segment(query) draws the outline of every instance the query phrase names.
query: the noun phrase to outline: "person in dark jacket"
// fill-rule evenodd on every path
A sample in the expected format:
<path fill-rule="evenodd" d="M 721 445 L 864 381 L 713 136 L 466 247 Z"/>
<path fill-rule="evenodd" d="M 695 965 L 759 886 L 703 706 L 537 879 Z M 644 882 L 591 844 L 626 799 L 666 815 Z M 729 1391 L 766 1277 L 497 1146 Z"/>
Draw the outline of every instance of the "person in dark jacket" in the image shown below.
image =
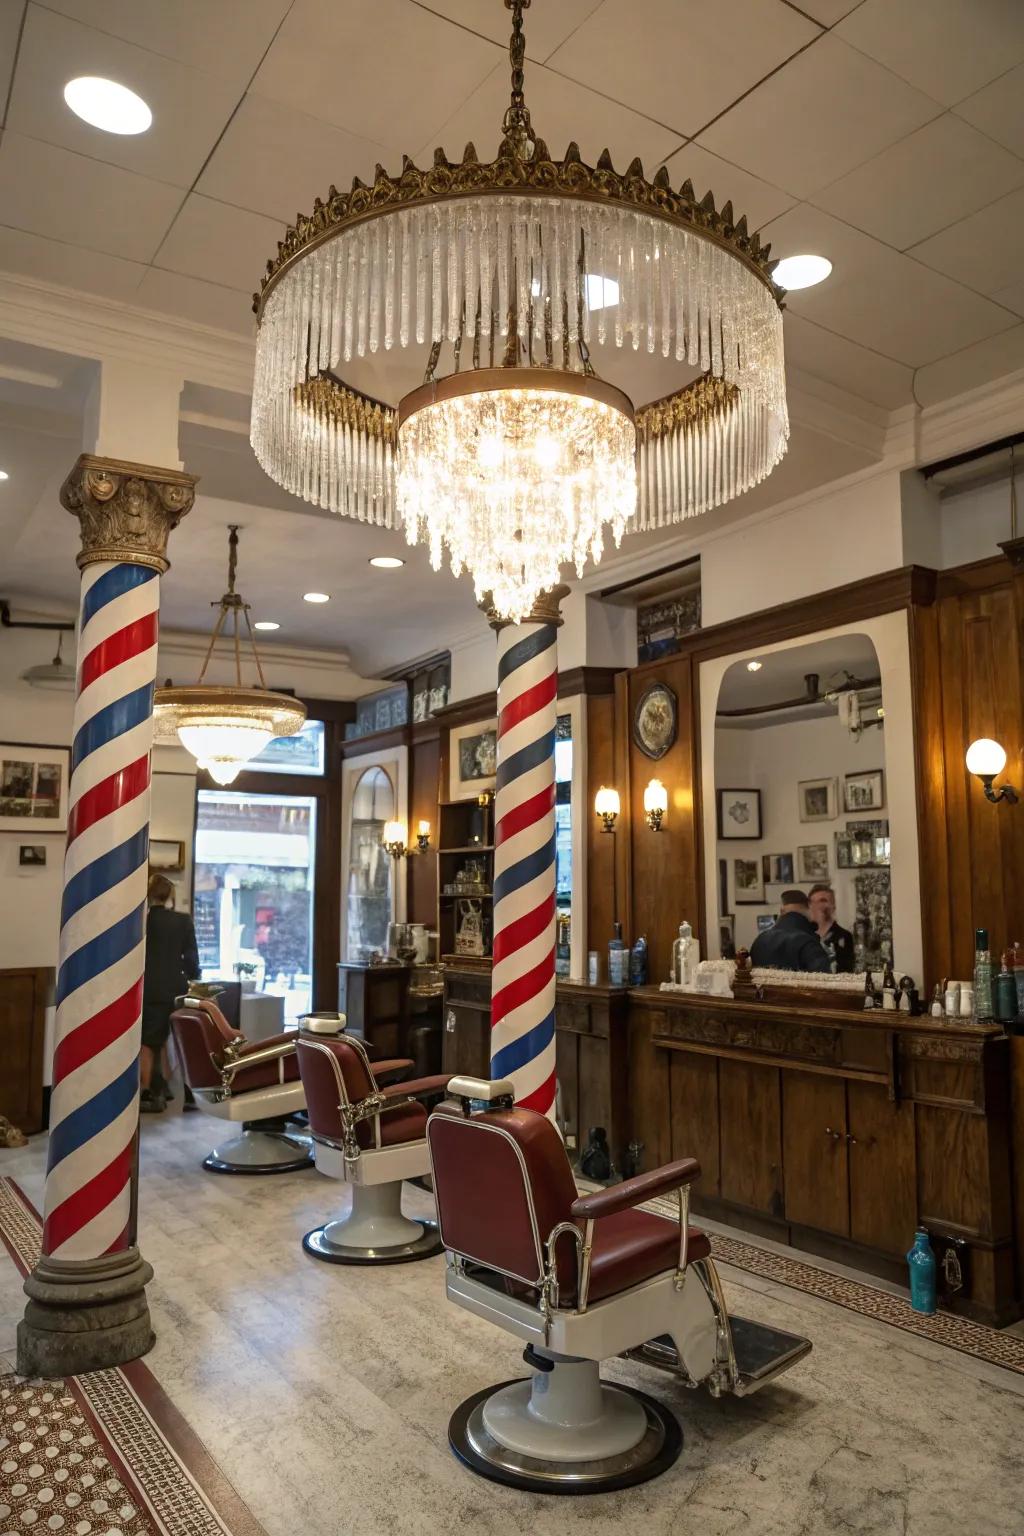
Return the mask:
<path fill-rule="evenodd" d="M 836 900 L 834 890 L 828 884 L 817 884 L 812 887 L 808 895 L 809 913 L 812 921 L 816 923 L 819 938 L 829 957 L 831 970 L 835 973 L 852 973 L 855 967 L 854 935 L 836 922 Z"/>
<path fill-rule="evenodd" d="M 750 949 L 751 961 L 755 967 L 768 967 L 796 972 L 831 973 L 831 961 L 820 940 L 816 923 L 810 918 L 808 897 L 798 890 L 787 890 L 782 893 L 780 915 L 773 927 L 757 935 Z"/>
<path fill-rule="evenodd" d="M 140 1109 L 144 1112 L 161 1112 L 165 1107 L 169 1092 L 162 1068 L 175 1000 L 186 992 L 189 980 L 198 979 L 200 972 L 198 951 L 193 922 L 188 915 L 174 911 L 174 886 L 166 876 L 154 874 L 149 881 L 140 1068 Z"/>

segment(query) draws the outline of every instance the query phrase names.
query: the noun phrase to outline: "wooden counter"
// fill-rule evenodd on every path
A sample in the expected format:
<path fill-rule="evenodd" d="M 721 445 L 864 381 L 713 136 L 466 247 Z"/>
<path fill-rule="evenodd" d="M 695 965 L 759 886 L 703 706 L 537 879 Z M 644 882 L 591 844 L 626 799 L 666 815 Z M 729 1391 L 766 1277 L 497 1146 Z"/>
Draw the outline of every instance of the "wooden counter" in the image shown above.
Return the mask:
<path fill-rule="evenodd" d="M 630 1116 L 633 1135 L 646 1143 L 645 1167 L 688 1154 L 699 1158 L 703 1176 L 694 1189 L 694 1209 L 767 1236 L 905 1282 L 904 1256 L 918 1224 L 928 1228 L 941 1265 L 947 1248 L 952 1248 L 962 1269 L 963 1286 L 943 1296 L 952 1306 L 1001 1325 L 1022 1313 L 1014 1254 L 1009 1074 L 1011 1041 L 998 1028 L 952 1024 L 889 1013 L 667 993 L 652 987 L 630 992 Z"/>

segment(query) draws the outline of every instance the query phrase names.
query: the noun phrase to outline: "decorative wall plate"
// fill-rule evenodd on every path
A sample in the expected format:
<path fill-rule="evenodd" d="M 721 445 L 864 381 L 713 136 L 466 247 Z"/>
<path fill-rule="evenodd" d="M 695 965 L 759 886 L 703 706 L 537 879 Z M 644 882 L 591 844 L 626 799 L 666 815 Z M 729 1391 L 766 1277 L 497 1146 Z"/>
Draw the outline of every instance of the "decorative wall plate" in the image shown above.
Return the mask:
<path fill-rule="evenodd" d="M 650 685 L 642 695 L 636 707 L 633 724 L 633 739 L 638 748 L 649 758 L 657 760 L 664 756 L 674 743 L 677 735 L 677 703 L 675 694 L 665 683 L 657 682 Z"/>

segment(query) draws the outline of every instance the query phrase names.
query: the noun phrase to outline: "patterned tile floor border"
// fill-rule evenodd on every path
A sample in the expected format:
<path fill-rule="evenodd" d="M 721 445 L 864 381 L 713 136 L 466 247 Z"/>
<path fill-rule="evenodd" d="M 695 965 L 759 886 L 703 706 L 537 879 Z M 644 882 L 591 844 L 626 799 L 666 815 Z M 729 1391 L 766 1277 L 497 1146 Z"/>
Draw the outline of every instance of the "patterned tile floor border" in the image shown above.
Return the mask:
<path fill-rule="evenodd" d="M 930 1316 L 913 1311 L 906 1299 L 871 1285 L 836 1274 L 804 1260 L 784 1255 L 726 1235 L 712 1234 L 713 1258 L 750 1274 L 798 1289 L 803 1292 L 1009 1370 L 1024 1375 L 1024 1338 L 942 1310 Z M 673 1199 L 656 1199 L 643 1208 L 677 1220 L 677 1207 Z"/>
<path fill-rule="evenodd" d="M 263 1530 L 141 1361 L 58 1381 L 24 1379 L 12 1373 L 0 1374 L 0 1536 L 24 1536 L 27 1531 L 65 1536 L 266 1536 Z M 12 1179 L 0 1177 L 0 1237 L 20 1273 L 27 1275 L 40 1251 L 40 1219 Z"/>

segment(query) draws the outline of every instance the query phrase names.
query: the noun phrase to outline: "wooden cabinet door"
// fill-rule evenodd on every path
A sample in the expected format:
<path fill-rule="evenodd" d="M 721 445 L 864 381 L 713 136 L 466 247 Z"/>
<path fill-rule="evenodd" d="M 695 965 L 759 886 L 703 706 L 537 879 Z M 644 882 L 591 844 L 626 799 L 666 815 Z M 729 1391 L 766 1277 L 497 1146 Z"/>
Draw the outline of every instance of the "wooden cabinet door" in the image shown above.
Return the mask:
<path fill-rule="evenodd" d="M 488 1079 L 490 1075 L 490 1011 L 470 1006 L 446 1002 L 444 1008 L 443 1051 L 443 1072 Z"/>
<path fill-rule="evenodd" d="M 720 1164 L 720 1197 L 751 1209 L 782 1217 L 783 1211 L 783 1190 L 779 1069 L 722 1058 L 719 1064 Z"/>
<path fill-rule="evenodd" d="M 847 1084 L 851 1236 L 856 1241 L 893 1255 L 902 1255 L 912 1244 L 917 1218 L 914 1106 L 910 1103 L 894 1104 L 882 1086 L 851 1081 Z"/>
<path fill-rule="evenodd" d="M 796 1071 L 782 1072 L 783 1155 L 785 1171 L 785 1216 L 794 1224 L 848 1237 L 850 1222 L 845 1084 L 844 1079 Z"/>
<path fill-rule="evenodd" d="M 673 1160 L 694 1156 L 701 1164 L 701 1177 L 693 1188 L 696 1196 L 718 1197 L 720 1193 L 720 1145 L 718 1082 L 718 1061 L 714 1056 L 684 1051 L 666 1052 L 670 1061 L 671 1152 Z"/>

